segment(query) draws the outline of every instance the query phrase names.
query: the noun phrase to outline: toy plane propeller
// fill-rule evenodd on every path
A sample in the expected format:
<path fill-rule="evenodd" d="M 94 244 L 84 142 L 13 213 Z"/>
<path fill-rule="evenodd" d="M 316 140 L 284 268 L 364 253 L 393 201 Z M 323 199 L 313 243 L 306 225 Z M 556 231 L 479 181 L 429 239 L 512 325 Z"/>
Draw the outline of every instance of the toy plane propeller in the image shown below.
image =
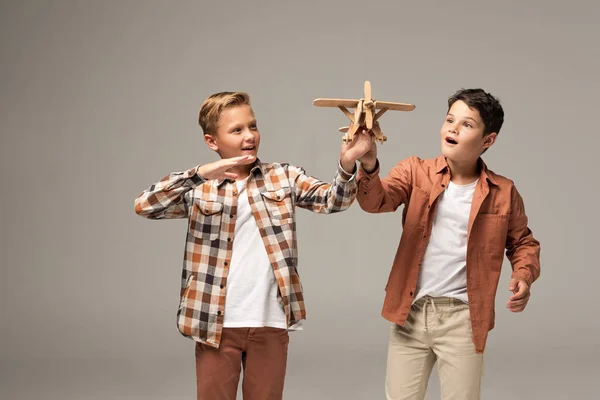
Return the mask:
<path fill-rule="evenodd" d="M 340 99 L 332 99 L 318 98 L 313 101 L 313 105 L 319 107 L 338 107 L 352 122 L 351 127 L 343 127 L 338 130 L 345 133 L 344 142 L 351 143 L 356 132 L 360 126 L 365 126 L 374 133 L 377 141 L 381 143 L 387 140 L 376 121 L 388 110 L 401 111 L 412 111 L 416 106 L 412 104 L 377 101 L 371 98 L 371 85 L 369 81 L 365 81 L 364 88 L 364 97 L 358 100 Z M 347 108 L 354 108 L 354 114 L 352 114 Z"/>

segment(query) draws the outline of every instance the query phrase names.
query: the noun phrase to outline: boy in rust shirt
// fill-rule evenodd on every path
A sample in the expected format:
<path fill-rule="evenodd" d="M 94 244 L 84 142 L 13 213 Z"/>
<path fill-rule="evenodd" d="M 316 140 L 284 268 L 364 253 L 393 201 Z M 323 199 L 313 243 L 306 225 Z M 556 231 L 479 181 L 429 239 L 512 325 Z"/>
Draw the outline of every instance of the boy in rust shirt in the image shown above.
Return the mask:
<path fill-rule="evenodd" d="M 540 275 L 540 246 L 529 228 L 522 199 L 512 181 L 489 170 L 480 156 L 494 144 L 503 123 L 504 113 L 498 100 L 481 89 L 462 89 L 448 99 L 448 111 L 440 132 L 441 155 L 434 159 L 409 158 L 396 165 L 385 178 L 380 179 L 376 145 L 360 159 L 357 199 L 362 209 L 371 213 L 392 212 L 404 205 L 402 217 L 403 232 L 387 284 L 382 316 L 392 323 L 389 344 L 385 387 L 387 399 L 423 399 L 432 368 L 437 360 L 443 399 L 479 399 L 483 364 L 483 354 L 488 333 L 494 326 L 494 303 L 505 250 L 513 270 L 509 286 L 512 293 L 506 305 L 511 312 L 523 312 L 529 299 L 531 285 Z"/>

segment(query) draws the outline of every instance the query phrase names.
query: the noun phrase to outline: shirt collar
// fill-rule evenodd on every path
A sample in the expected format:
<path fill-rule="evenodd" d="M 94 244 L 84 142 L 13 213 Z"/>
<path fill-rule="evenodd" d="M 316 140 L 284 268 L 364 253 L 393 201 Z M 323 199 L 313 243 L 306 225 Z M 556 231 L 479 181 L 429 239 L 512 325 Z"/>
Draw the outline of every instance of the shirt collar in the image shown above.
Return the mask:
<path fill-rule="evenodd" d="M 480 171 L 480 180 L 485 181 L 490 181 L 493 185 L 498 186 L 497 180 L 495 175 L 492 171 L 487 168 L 487 166 L 481 157 L 477 160 L 478 164 L 478 168 Z M 436 173 L 441 173 L 449 171 L 449 167 L 446 159 L 442 154 L 436 158 L 435 163 L 435 169 Z"/>

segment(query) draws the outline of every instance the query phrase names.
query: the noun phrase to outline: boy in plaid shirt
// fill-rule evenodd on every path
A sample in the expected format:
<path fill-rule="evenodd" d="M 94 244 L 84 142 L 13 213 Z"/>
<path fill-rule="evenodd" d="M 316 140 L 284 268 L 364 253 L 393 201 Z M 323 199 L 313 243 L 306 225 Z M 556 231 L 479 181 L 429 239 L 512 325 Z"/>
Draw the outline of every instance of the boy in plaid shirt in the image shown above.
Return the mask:
<path fill-rule="evenodd" d="M 188 218 L 188 226 L 182 278 L 181 296 L 177 320 L 179 332 L 196 341 L 197 398 L 208 400 L 235 400 L 242 365 L 244 369 L 243 398 L 282 399 L 287 358 L 288 330 L 298 329 L 306 314 L 297 263 L 295 210 L 297 206 L 314 212 L 326 214 L 345 211 L 356 197 L 355 161 L 370 149 L 373 140 L 370 134 L 361 130 L 350 145 L 342 145 L 339 164 L 332 183 L 327 183 L 307 175 L 302 168 L 283 163 L 263 163 L 257 158 L 260 136 L 248 94 L 238 92 L 222 92 L 209 96 L 200 107 L 199 123 L 203 130 L 206 144 L 221 157 L 220 161 L 200 165 L 183 172 L 172 173 L 143 192 L 135 201 L 135 213 L 150 219 Z"/>

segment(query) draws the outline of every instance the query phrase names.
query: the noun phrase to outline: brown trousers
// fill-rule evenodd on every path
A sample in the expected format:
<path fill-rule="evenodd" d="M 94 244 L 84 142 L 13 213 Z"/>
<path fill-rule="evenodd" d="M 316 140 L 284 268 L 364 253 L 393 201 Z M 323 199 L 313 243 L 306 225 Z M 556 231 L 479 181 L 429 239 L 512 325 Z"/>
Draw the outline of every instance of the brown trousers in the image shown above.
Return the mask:
<path fill-rule="evenodd" d="M 286 369 L 289 338 L 287 330 L 283 329 L 267 327 L 259 328 L 224 328 L 220 345 L 218 349 L 196 342 L 195 356 L 196 360 L 197 392 L 197 400 L 235 400 L 242 366 L 244 370 L 242 387 L 244 400 L 282 400 Z"/>

